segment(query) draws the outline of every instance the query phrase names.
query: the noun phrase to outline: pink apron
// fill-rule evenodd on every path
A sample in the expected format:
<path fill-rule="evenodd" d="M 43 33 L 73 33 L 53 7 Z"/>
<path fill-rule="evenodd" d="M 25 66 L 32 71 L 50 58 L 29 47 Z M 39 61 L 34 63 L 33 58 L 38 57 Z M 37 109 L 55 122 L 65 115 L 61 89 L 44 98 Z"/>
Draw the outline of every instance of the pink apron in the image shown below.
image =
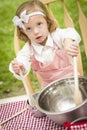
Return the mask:
<path fill-rule="evenodd" d="M 41 79 L 42 87 L 45 87 L 46 86 L 53 81 L 57 80 L 58 79 L 63 78 L 67 76 L 73 75 L 73 67 L 71 63 L 70 62 L 69 57 L 65 54 L 63 50 L 62 50 L 57 47 L 56 52 L 55 50 L 55 54 L 53 59 L 54 60 L 48 63 L 43 63 L 39 61 L 37 61 L 37 58 L 36 60 L 33 54 L 30 59 L 31 63 L 31 65 L 33 69 L 35 72 L 36 73 L 40 75 Z M 33 51 L 34 53 L 34 50 L 32 46 L 31 47 L 31 48 Z M 55 46 L 56 48 L 56 45 Z"/>

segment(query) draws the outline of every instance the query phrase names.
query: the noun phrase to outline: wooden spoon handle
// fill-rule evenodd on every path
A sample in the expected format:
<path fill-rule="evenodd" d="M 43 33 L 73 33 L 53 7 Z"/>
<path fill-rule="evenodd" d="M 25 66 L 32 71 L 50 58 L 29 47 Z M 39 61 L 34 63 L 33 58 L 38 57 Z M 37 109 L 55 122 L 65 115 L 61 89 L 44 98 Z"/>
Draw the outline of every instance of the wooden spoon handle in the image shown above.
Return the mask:
<path fill-rule="evenodd" d="M 0 126 L 7 122 L 15 117 L 19 115 L 28 109 L 30 107 L 26 107 L 24 108 L 10 117 L 0 123 Z"/>
<path fill-rule="evenodd" d="M 36 106 L 36 102 L 33 96 L 28 89 L 28 86 L 22 73 L 22 71 L 20 71 L 20 75 L 22 79 L 23 85 L 24 83 L 24 87 L 26 91 L 29 101 L 29 104 L 32 106 Z"/>
<path fill-rule="evenodd" d="M 75 87 L 74 94 L 74 98 L 76 105 L 78 105 L 82 103 L 82 95 L 79 88 L 79 82 L 78 75 L 77 62 L 77 58 L 75 57 L 73 58 L 74 66 L 74 79 Z"/>
<path fill-rule="evenodd" d="M 76 89 L 80 88 L 78 86 L 78 75 L 77 62 L 77 57 L 73 57 L 74 69 L 74 77 L 75 85 L 75 89 Z"/>

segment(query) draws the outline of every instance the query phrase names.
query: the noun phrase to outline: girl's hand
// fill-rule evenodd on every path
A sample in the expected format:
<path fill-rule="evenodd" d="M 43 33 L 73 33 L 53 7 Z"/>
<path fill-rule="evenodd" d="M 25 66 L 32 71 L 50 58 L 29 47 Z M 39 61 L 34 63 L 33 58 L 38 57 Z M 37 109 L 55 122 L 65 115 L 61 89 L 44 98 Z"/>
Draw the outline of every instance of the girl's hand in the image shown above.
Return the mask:
<path fill-rule="evenodd" d="M 20 75 L 20 72 L 24 73 L 25 71 L 23 64 L 20 63 L 15 60 L 14 60 L 10 63 L 12 63 L 12 67 L 14 72 L 19 75 Z"/>
<path fill-rule="evenodd" d="M 66 53 L 71 56 L 78 56 L 79 50 L 79 46 L 75 43 L 76 42 L 71 39 L 65 39 L 64 42 L 64 48 Z"/>

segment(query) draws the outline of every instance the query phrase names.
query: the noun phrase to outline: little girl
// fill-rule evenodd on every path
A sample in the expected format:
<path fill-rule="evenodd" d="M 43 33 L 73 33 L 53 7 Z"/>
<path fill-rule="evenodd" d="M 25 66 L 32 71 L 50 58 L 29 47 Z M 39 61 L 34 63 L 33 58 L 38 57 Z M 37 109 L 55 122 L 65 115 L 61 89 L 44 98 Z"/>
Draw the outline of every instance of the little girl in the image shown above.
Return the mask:
<path fill-rule="evenodd" d="M 19 39 L 23 40 L 25 43 L 24 47 L 22 48 L 15 59 L 17 59 L 11 62 L 9 68 L 16 78 L 21 79 L 20 73 L 20 69 L 25 77 L 30 71 L 31 66 L 32 67 L 35 73 L 40 75 L 42 87 L 46 86 L 53 81 L 58 79 L 60 78 L 64 78 L 64 77 L 73 75 L 73 66 L 71 61 L 71 57 L 79 55 L 78 54 L 78 44 L 80 41 L 81 40 L 79 35 L 75 30 L 74 28 L 70 28 L 62 29 L 58 28 L 56 24 L 54 19 L 51 18 L 46 8 L 43 3 L 37 0 L 31 0 L 29 1 L 28 1 L 19 6 L 18 10 L 17 8 L 16 16 L 14 16 L 13 21 L 15 26 L 17 26 L 17 30 Z M 44 115 L 35 110 L 34 115 L 39 116 L 41 116 Z"/>

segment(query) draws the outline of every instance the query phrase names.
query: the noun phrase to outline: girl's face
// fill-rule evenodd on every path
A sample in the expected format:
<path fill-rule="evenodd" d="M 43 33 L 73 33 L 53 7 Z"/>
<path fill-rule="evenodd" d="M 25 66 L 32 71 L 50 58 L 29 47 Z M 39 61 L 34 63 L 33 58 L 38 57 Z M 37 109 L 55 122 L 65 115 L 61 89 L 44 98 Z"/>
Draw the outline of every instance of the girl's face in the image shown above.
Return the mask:
<path fill-rule="evenodd" d="M 32 41 L 30 42 L 35 42 L 42 45 L 45 45 L 48 34 L 49 33 L 48 28 L 47 22 L 43 16 L 41 15 L 37 15 L 30 17 L 28 23 L 24 23 L 25 28 L 26 29 L 22 31 L 28 36 L 28 38 Z"/>

